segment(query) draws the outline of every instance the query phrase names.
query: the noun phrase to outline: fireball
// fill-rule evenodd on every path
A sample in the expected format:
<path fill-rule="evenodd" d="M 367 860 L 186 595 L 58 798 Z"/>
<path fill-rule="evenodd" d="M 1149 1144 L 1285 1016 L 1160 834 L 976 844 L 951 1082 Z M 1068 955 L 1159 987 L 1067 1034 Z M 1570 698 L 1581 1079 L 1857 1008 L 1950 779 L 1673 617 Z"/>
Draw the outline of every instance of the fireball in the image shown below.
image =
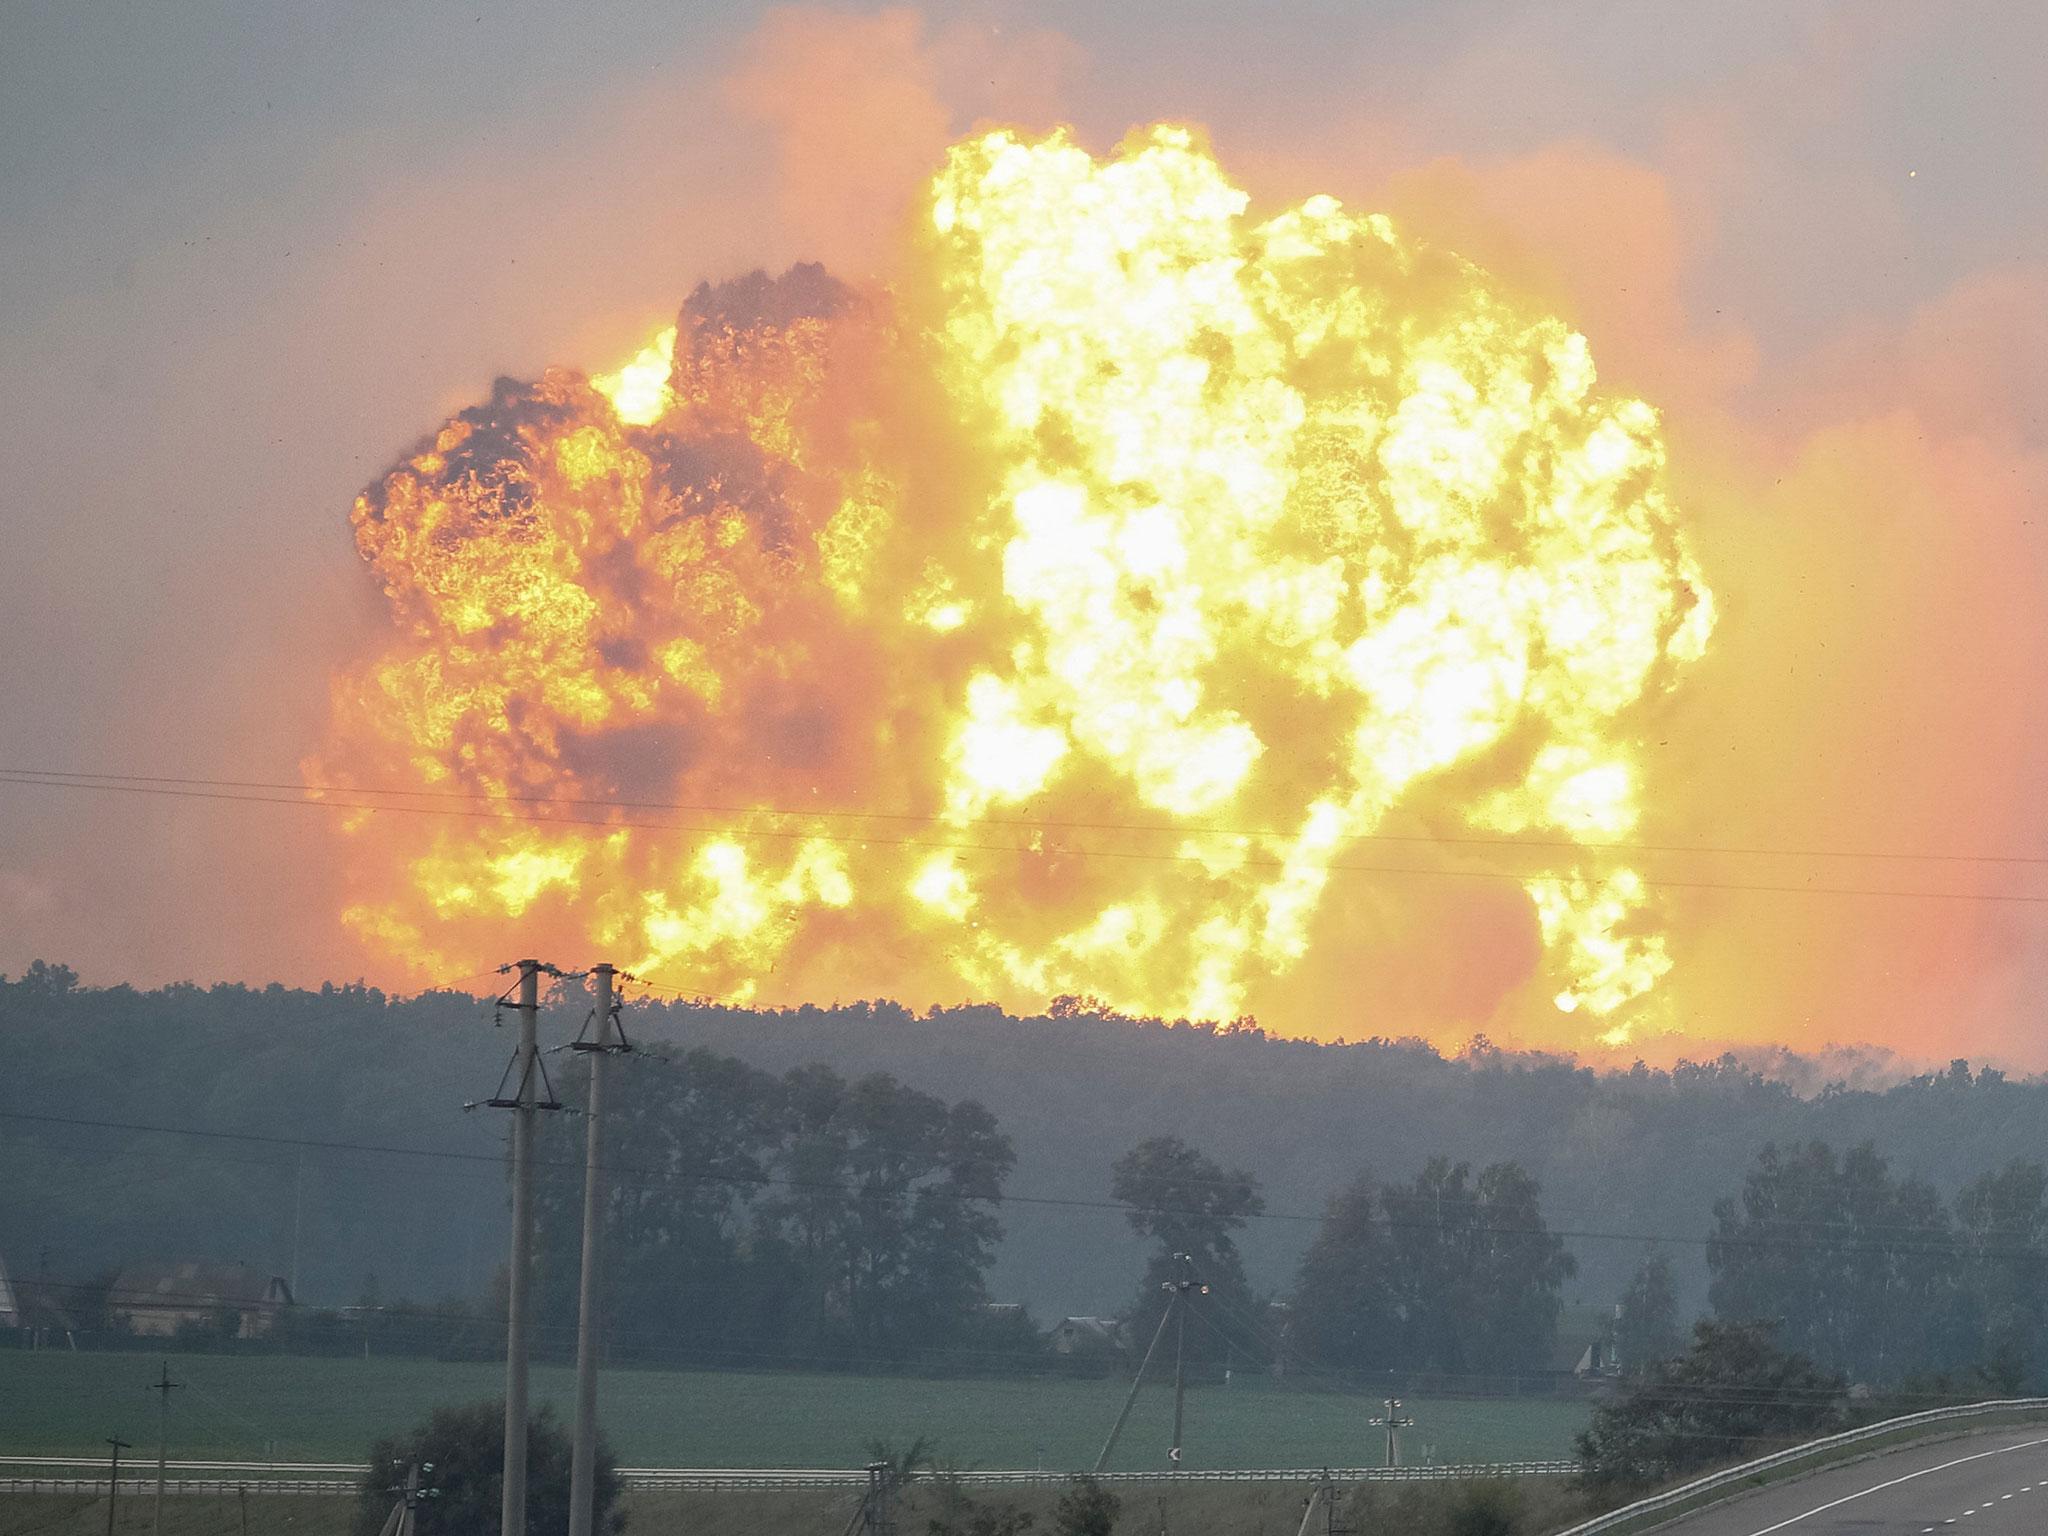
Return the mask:
<path fill-rule="evenodd" d="M 1161 127 L 1098 159 L 1067 138 L 991 133 L 957 144 L 933 181 L 904 278 L 889 290 L 853 290 L 813 265 L 696 290 L 672 326 L 610 375 L 557 370 L 460 413 L 357 499 L 350 524 L 392 616 L 383 652 L 335 678 L 332 742 L 307 771 L 316 784 L 413 793 L 419 814 L 354 818 L 350 925 L 422 980 L 512 947 L 605 958 L 694 992 L 767 1002 L 892 992 L 918 1002 L 974 995 L 1022 1009 L 1078 993 L 1129 1013 L 1227 1020 L 1260 1006 L 1362 915 L 1331 895 L 1397 819 L 1518 858 L 1493 871 L 1521 885 L 1542 958 L 1532 994 L 1611 1041 L 1644 1024 L 1672 961 L 1652 891 L 1621 856 L 1645 813 L 1644 722 L 1710 640 L 1714 606 L 1669 499 L 1656 411 L 1600 392 L 1586 340 L 1457 258 L 1324 196 L 1262 219 L 1191 132 Z"/>

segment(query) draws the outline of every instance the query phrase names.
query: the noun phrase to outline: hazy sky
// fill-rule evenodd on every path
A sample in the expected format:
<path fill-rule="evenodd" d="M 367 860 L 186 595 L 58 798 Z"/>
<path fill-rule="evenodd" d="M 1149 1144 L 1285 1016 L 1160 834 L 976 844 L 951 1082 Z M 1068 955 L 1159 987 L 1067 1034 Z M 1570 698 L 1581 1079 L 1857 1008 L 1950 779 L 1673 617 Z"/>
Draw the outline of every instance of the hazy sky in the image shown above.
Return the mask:
<path fill-rule="evenodd" d="M 1760 512 L 1774 485 L 1809 480 L 1766 529 L 1707 517 L 1707 552 L 1763 564 L 1815 549 L 1814 580 L 1843 552 L 1840 588 L 1813 598 L 1864 651 L 1858 672 L 1779 703 L 1789 721 L 1852 692 L 1848 760 L 1824 763 L 1796 740 L 1729 779 L 1722 842 L 1759 828 L 1782 847 L 1807 834 L 1867 753 L 1913 755 L 1931 732 L 1969 757 L 1974 701 L 2001 772 L 1932 754 L 1840 834 L 1869 846 L 2048 855 L 2030 770 L 2048 763 L 2030 659 L 2045 641 L 2037 609 L 2048 311 L 2048 6 L 2012 3 L 1751 3 L 988 4 L 877 12 L 663 4 L 0 4 L 0 537 L 9 603 L 0 660 L 4 766 L 289 782 L 321 736 L 327 673 L 379 613 L 346 537 L 348 502 L 394 455 L 500 374 L 613 363 L 699 279 L 818 253 L 844 269 L 879 260 L 906 168 L 980 117 L 1071 122 L 1098 149 L 1160 117 L 1206 124 L 1221 159 L 1262 196 L 1325 191 L 1395 211 L 1552 294 L 1592 339 L 1606 376 L 1664 405 L 1674 445 L 1722 495 Z M 0 786 L 0 969 L 67 957 L 95 981 L 352 976 L 366 963 L 335 925 L 324 814 Z M 1947 934 L 1910 987 L 1959 999 L 1955 1041 L 2025 1056 L 2044 949 L 2038 906 Z M 1759 579 L 1726 617 L 1752 644 L 1825 645 L 1774 616 L 1805 588 Z M 1857 917 L 1812 942 L 1853 963 Z M 1910 1048 L 1911 1028 L 1878 1020 L 1868 1033 Z M 1884 505 L 1839 488 L 1867 471 Z"/>

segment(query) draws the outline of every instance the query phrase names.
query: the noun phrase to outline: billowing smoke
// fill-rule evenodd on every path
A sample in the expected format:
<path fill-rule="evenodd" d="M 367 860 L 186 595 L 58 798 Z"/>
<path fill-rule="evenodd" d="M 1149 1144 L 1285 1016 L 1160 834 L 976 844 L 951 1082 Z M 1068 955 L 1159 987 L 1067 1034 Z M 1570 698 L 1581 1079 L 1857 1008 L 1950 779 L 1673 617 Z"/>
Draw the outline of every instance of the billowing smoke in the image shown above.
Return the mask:
<path fill-rule="evenodd" d="M 1657 1023 L 1669 955 L 1656 897 L 1627 856 L 1659 794 L 1641 753 L 1667 695 L 1710 641 L 1714 607 L 1667 495 L 1657 413 L 1641 401 L 1602 395 L 1584 339 L 1457 258 L 1324 197 L 1261 219 L 1191 134 L 1161 128 L 1098 160 L 1066 139 L 990 134 L 956 145 L 930 189 L 909 274 L 888 292 L 851 290 L 814 265 L 696 289 L 674 325 L 613 375 L 552 371 L 458 414 L 358 500 L 351 525 L 392 613 L 385 653 L 336 679 L 332 742 L 310 777 L 408 797 L 353 824 L 353 926 L 425 980 L 516 948 L 611 959 L 669 984 L 731 998 L 988 997 L 1022 1008 L 1081 993 L 1130 1012 L 1222 1018 L 1254 1010 L 1279 1029 L 1326 1034 L 1372 1020 L 1384 958 L 1421 947 L 1456 956 L 1426 1010 L 1440 1036 L 1508 1016 L 1531 1038 L 1590 1042 Z"/>

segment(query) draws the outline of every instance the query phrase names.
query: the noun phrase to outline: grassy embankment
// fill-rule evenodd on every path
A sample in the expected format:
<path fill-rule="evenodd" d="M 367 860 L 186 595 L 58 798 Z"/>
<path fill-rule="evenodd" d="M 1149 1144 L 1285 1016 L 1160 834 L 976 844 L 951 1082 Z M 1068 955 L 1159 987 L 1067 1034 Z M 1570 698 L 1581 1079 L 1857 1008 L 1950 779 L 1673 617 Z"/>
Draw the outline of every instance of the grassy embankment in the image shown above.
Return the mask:
<path fill-rule="evenodd" d="M 1435 1536 L 1461 1529 L 1503 1529 L 1518 1536 L 1554 1529 L 1579 1511 L 1567 1490 L 1554 1480 L 1488 1485 L 1407 1484 L 1358 1487 L 1344 1493 L 1339 1518 L 1367 1535 Z M 839 1536 L 858 1501 L 852 1491 L 633 1493 L 626 1498 L 628 1536 L 765 1536 Z M 1124 1504 L 1118 1532 L 1185 1536 L 1295 1536 L 1309 1489 L 1293 1485 L 1186 1484 L 1159 1488 L 1118 1488 Z M 106 1502 L 91 1496 L 0 1496 L 0 1536 L 105 1536 Z M 246 1504 L 248 1536 L 349 1536 L 354 1503 L 334 1497 L 250 1497 Z M 242 1508 L 233 1495 L 181 1495 L 167 1500 L 162 1536 L 240 1536 Z M 896 1505 L 898 1530 L 918 1531 L 949 1511 L 950 1493 L 930 1487 L 910 1490 Z M 1056 1489 L 1030 1489 L 967 1495 L 980 1503 L 1011 1503 L 1034 1514 L 1036 1530 L 1049 1529 Z M 151 1499 L 124 1495 L 117 1511 L 116 1536 L 151 1536 Z M 1453 1515 L 1479 1502 L 1513 1522 L 1505 1527 L 1453 1523 Z"/>

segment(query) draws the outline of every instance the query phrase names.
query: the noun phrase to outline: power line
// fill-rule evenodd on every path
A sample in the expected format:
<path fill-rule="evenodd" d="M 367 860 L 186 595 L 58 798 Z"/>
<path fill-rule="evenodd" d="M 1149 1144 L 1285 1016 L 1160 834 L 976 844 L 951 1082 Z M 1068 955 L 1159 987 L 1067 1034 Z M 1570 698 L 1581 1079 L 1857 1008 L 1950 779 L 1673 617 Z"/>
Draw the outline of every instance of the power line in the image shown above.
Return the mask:
<path fill-rule="evenodd" d="M 853 847 L 896 847 L 956 853 L 1027 854 L 1209 867 L 1210 860 L 1197 853 L 1060 846 L 1050 850 L 1025 843 L 996 843 L 893 836 L 856 835 L 784 828 L 755 828 L 611 818 L 541 816 L 521 812 L 394 804 L 152 785 L 34 777 L 0 771 L 0 784 L 21 787 L 57 788 L 230 803 L 288 806 L 590 828 L 690 832 L 742 840 L 827 843 Z M 2048 893 L 1955 891 L 1706 880 L 1679 880 L 1637 876 L 1646 889 L 1962 902 L 2048 906 Z M 1491 869 L 1388 866 L 1335 859 L 1323 867 L 1327 873 L 1496 881 L 1521 885 L 1527 874 Z M 1289 861 L 1273 854 L 1240 859 L 1239 868 L 1283 869 Z M 1564 844 L 1579 852 L 1600 852 L 1601 845 Z M 1526 846 L 1504 841 L 1500 847 Z"/>
<path fill-rule="evenodd" d="M 1656 1234 L 1541 1225 L 1445 1227 L 1439 1223 L 1389 1218 L 1384 1224 L 1392 1230 L 1444 1231 L 1466 1236 L 1619 1242 L 1694 1247 L 1786 1249 L 1879 1255 L 2006 1259 L 2048 1264 L 2048 1252 L 2031 1249 L 1991 1249 L 1967 1245 L 1967 1234 L 1955 1233 L 1951 1241 L 1933 1243 L 1795 1240 L 1772 1237 Z M 375 1153 L 502 1166 L 499 1154 L 354 1142 L 62 1116 L 0 1108 L 0 1119 L 311 1149 Z M 613 1165 L 612 1174 L 620 1184 L 646 1188 L 679 1183 L 751 1189 L 776 1188 L 840 1195 L 855 1205 L 872 1197 L 862 1186 L 834 1181 L 689 1173 L 675 1170 Z M 964 1195 L 926 1186 L 913 1191 L 920 1198 L 964 1204 L 1010 1205 L 1127 1214 L 1132 1208 L 1123 1202 L 1082 1197 L 1003 1193 L 992 1196 Z M 1321 1225 L 1323 1214 L 1267 1211 L 1246 1214 L 1245 1219 Z M 535 1168 L 581 1169 L 577 1160 L 534 1160 Z M 1897 1229 L 1942 1237 L 1943 1229 L 1917 1226 Z M 1208 1215 L 1192 1208 L 1166 1210 L 1163 1214 Z"/>
<path fill-rule="evenodd" d="M 129 774 L 0 766 L 0 778 L 25 782 L 77 783 L 79 787 L 117 788 L 124 784 L 274 791 L 309 797 L 349 794 L 528 806 L 559 805 L 596 809 L 657 810 L 720 816 L 755 816 L 813 820 L 878 821 L 969 827 L 993 827 L 1025 831 L 1109 831 L 1153 835 L 1252 838 L 1282 835 L 1271 831 L 1202 823 L 1103 821 L 990 817 L 954 818 L 943 813 L 802 808 L 493 791 Z M 2048 866 L 2048 855 L 1793 848 L 1752 845 L 1665 844 L 1609 840 L 1590 842 L 1570 839 L 1501 835 L 1373 832 L 1353 834 L 1354 841 L 1553 850 L 1745 857 L 1828 858 L 1879 861 Z"/>

